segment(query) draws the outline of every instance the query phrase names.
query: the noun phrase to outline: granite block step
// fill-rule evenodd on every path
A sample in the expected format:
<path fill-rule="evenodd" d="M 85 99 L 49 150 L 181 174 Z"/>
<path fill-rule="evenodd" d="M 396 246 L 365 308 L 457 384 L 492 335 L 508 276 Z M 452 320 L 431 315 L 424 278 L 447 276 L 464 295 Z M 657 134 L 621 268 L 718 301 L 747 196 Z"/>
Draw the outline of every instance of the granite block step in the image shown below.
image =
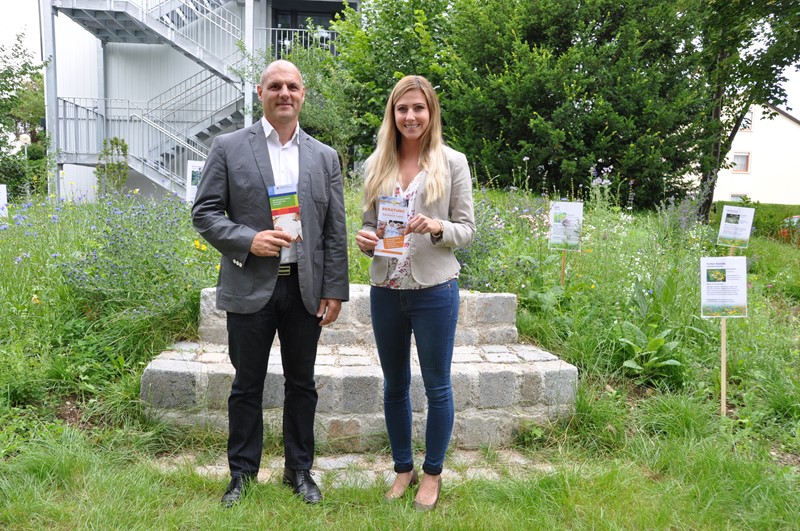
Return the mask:
<path fill-rule="evenodd" d="M 453 444 L 463 448 L 507 445 L 525 424 L 542 424 L 569 414 L 573 410 L 577 381 L 577 368 L 534 346 L 518 343 L 515 325 L 516 299 L 513 294 L 484 294 L 462 291 L 458 341 L 455 349 L 452 369 L 455 409 Z M 316 381 L 319 396 L 315 430 L 317 439 L 344 450 L 366 449 L 385 442 L 385 428 L 382 410 L 382 390 L 383 380 L 369 321 L 368 286 L 355 286 L 351 286 L 351 302 L 345 303 L 339 320 L 323 333 L 318 351 Z M 227 398 L 235 372 L 228 359 L 223 316 L 213 306 L 213 289 L 203 291 L 200 324 L 201 343 L 177 343 L 150 362 L 142 375 L 141 396 L 151 413 L 176 424 L 227 430 Z M 280 433 L 282 420 L 283 379 L 278 340 L 271 349 L 263 402 L 265 426 Z M 412 427 L 414 438 L 423 441 L 426 401 L 415 348 L 412 344 L 412 374 L 411 397 L 414 419 Z"/>

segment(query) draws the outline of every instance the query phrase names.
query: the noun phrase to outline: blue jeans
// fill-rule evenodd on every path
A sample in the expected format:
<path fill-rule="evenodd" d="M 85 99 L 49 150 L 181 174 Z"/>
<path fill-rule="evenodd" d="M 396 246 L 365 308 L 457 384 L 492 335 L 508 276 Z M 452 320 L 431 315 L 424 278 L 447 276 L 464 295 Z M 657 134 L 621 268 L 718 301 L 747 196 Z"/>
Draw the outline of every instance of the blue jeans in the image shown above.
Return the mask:
<path fill-rule="evenodd" d="M 412 439 L 412 412 L 409 392 L 411 380 L 410 356 L 411 334 L 414 334 L 428 406 L 425 436 L 426 454 L 422 469 L 427 474 L 436 475 L 441 473 L 454 422 L 454 407 L 451 380 L 451 366 L 456 326 L 459 308 L 459 291 L 457 281 L 453 279 L 437 286 L 416 290 L 406 290 L 372 287 L 370 300 L 372 324 L 384 377 L 384 412 L 396 473 L 407 472 L 413 470 Z"/>

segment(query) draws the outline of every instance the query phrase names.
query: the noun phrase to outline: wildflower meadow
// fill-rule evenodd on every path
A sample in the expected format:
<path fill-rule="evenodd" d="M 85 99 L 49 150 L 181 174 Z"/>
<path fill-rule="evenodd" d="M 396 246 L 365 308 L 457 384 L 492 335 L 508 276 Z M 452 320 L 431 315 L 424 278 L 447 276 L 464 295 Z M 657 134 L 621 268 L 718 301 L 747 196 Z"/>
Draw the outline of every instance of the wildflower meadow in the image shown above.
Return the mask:
<path fill-rule="evenodd" d="M 383 484 L 329 490 L 320 509 L 293 503 L 289 494 L 267 485 L 259 494 L 261 503 L 224 512 L 217 502 L 224 483 L 198 474 L 192 465 L 166 471 L 157 465 L 164 455 L 189 455 L 196 464 L 212 462 L 225 453 L 224 435 L 210 431 L 179 429 L 149 417 L 139 398 L 139 379 L 146 363 L 175 340 L 196 340 L 200 289 L 216 284 L 219 255 L 192 231 L 187 204 L 175 197 L 147 198 L 135 191 L 104 196 L 95 202 L 57 202 L 45 197 L 9 206 L 9 218 L 0 219 L 0 515 L 0 528 L 219 528 L 226 527 L 534 529 L 539 528 L 797 528 L 800 511 L 800 248 L 759 234 L 736 253 L 747 257 L 748 314 L 727 322 L 727 412 L 720 416 L 720 319 L 701 319 L 699 258 L 728 255 L 729 248 L 716 245 L 717 227 L 699 221 L 697 200 L 666 200 L 654 211 L 638 212 L 610 186 L 609 170 L 596 171 L 591 185 L 561 194 L 546 190 L 474 184 L 477 236 L 472 246 L 458 251 L 461 289 L 517 294 L 519 335 L 579 367 L 580 381 L 575 411 L 569 418 L 549 425 L 533 425 L 519 433 L 514 448 L 550 466 L 521 478 L 499 468 L 496 476 L 449 487 L 437 511 L 425 516 L 379 503 Z M 550 250 L 548 212 L 554 198 L 585 202 L 580 252 Z M 347 188 L 348 229 L 353 237 L 360 226 L 360 185 L 350 181 Z M 368 261 L 350 240 L 350 281 L 366 284 Z M 489 467 L 498 449 L 483 448 Z"/>

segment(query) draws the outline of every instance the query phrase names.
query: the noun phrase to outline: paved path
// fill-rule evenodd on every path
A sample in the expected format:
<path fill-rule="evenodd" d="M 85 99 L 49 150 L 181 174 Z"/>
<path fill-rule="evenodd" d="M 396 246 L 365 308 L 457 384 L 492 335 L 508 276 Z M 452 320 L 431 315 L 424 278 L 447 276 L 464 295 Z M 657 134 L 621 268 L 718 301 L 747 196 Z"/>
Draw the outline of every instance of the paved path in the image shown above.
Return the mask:
<path fill-rule="evenodd" d="M 487 479 L 494 480 L 506 477 L 526 476 L 531 473 L 550 473 L 556 469 L 553 465 L 536 461 L 518 451 L 503 449 L 499 450 L 454 450 L 448 455 L 443 473 L 443 480 L 451 484 L 474 479 Z M 387 454 L 360 453 L 354 454 L 320 455 L 316 457 L 313 470 L 315 477 L 321 488 L 346 486 L 367 488 L 383 482 L 387 487 L 394 478 L 391 458 Z M 162 459 L 158 464 L 165 470 L 186 466 L 195 466 L 198 473 L 213 478 L 224 479 L 228 478 L 229 472 L 224 456 L 213 465 L 196 465 L 195 456 L 185 454 L 179 456 Z M 262 483 L 281 481 L 283 470 L 283 457 L 265 457 L 257 479 Z M 423 456 L 419 454 L 414 458 L 418 465 L 422 462 Z"/>

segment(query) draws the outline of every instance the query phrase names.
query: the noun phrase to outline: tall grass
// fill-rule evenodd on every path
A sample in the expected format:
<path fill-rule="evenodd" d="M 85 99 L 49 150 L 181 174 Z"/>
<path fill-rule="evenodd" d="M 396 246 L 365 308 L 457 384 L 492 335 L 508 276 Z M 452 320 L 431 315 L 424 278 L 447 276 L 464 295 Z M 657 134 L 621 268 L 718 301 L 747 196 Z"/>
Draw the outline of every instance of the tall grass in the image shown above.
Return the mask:
<path fill-rule="evenodd" d="M 212 285 L 218 255 L 199 241 L 188 223 L 188 207 L 176 198 L 160 200 L 144 199 L 133 193 L 104 197 L 92 204 L 39 202 L 11 206 L 9 222 L 0 224 L 0 241 L 4 251 L 0 256 L 0 293 L 4 305 L 0 317 L 0 363 L 8 368 L 0 377 L 0 395 L 9 405 L 23 405 L 45 400 L 48 392 L 96 395 L 101 388 L 129 371 L 139 371 L 158 349 L 179 337 L 195 337 L 201 287 Z"/>

